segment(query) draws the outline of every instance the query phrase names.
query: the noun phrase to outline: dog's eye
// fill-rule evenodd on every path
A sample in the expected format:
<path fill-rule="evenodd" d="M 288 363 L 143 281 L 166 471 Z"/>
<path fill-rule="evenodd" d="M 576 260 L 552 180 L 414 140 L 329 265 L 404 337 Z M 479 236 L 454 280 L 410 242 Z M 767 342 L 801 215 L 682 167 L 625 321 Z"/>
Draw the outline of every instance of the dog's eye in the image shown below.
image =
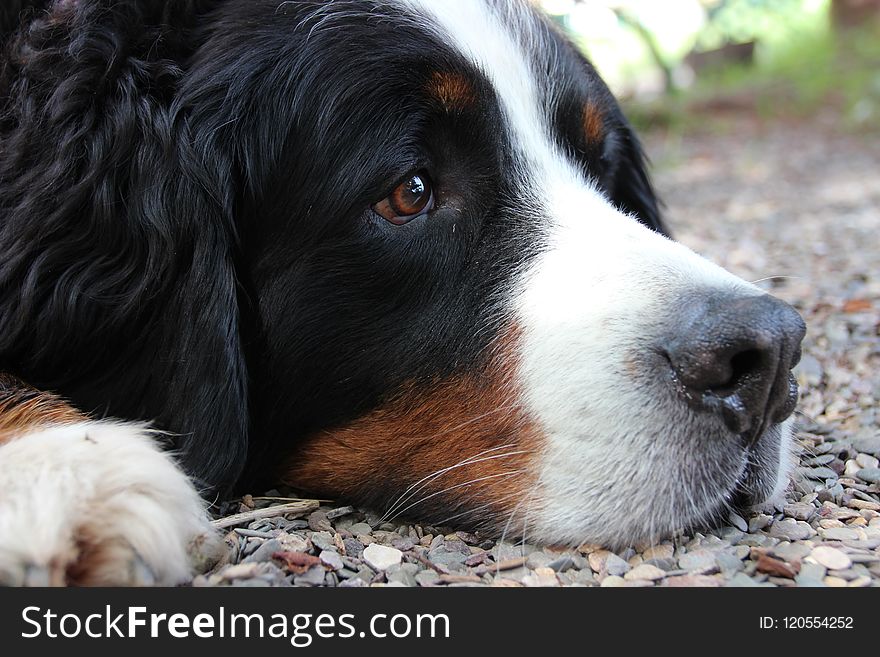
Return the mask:
<path fill-rule="evenodd" d="M 373 206 L 374 211 L 392 224 L 402 225 L 430 211 L 434 206 L 434 200 L 432 186 L 429 178 L 425 173 L 421 172 L 411 176 L 395 188 L 390 195 Z"/>

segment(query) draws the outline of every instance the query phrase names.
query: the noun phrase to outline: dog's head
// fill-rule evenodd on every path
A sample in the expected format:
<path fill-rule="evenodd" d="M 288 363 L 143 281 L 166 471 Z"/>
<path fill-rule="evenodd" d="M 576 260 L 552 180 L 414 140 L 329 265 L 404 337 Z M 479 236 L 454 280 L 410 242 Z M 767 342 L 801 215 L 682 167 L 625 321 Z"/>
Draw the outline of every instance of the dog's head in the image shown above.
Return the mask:
<path fill-rule="evenodd" d="M 337 0 L 330 2 L 229 1 L 204 15 L 196 50 L 176 75 L 164 118 L 178 143 L 161 145 L 175 152 L 161 188 L 138 183 L 147 200 L 183 234 L 213 230 L 211 239 L 189 238 L 185 256 L 194 259 L 173 299 L 183 337 L 162 333 L 169 352 L 188 354 L 183 398 L 157 414 L 205 445 L 202 427 L 185 404 L 236 417 L 230 435 L 250 424 L 251 462 L 301 490 L 370 504 L 393 515 L 522 534 L 553 543 L 628 543 L 706 520 L 734 505 L 761 502 L 785 485 L 789 463 L 789 417 L 797 395 L 790 371 L 797 359 L 804 325 L 792 309 L 666 237 L 636 138 L 594 68 L 541 16 L 524 3 L 486 0 Z M 190 461 L 193 469 L 223 448 L 220 436 Z"/>

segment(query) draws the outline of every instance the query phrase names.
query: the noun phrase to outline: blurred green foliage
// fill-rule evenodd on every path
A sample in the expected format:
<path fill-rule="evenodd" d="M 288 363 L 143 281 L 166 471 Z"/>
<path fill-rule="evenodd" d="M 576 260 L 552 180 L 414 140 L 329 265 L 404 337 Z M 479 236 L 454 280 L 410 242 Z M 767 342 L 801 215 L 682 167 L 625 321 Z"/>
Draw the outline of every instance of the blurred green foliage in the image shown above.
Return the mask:
<path fill-rule="evenodd" d="M 730 112 L 752 112 L 757 119 L 780 117 L 803 118 L 822 112 L 834 114 L 843 127 L 860 131 L 880 130 L 880 14 L 844 28 L 832 21 L 831 0 L 700 0 L 705 19 L 688 35 L 671 15 L 666 22 L 646 13 L 640 27 L 652 34 L 653 43 L 639 60 L 633 60 L 631 48 L 624 48 L 619 58 L 628 58 L 626 64 L 606 72 L 608 61 L 605 50 L 598 59 L 599 69 L 624 98 L 628 113 L 640 128 L 687 123 L 688 128 L 717 127 Z M 634 0 L 630 6 L 625 2 L 608 3 L 620 20 L 617 40 L 645 38 L 630 26 L 640 18 L 639 9 L 649 6 Z M 659 67 L 667 67 L 665 78 L 675 81 L 662 95 L 656 82 L 648 94 L 638 83 L 638 76 L 655 76 Z M 577 40 L 590 55 L 594 47 L 584 35 L 573 32 Z M 754 44 L 737 52 L 731 44 Z M 572 24 L 563 17 L 560 23 L 571 30 Z"/>

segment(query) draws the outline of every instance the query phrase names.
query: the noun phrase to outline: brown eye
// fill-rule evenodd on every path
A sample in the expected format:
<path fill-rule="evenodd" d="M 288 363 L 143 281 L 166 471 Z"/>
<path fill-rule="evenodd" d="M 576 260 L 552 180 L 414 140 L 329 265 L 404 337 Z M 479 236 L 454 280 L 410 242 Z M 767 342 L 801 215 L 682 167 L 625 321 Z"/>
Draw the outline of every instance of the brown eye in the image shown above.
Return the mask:
<path fill-rule="evenodd" d="M 373 206 L 374 211 L 392 224 L 403 225 L 433 209 L 434 204 L 433 191 L 429 178 L 423 173 L 418 173 L 410 177 L 395 188 L 390 195 Z"/>

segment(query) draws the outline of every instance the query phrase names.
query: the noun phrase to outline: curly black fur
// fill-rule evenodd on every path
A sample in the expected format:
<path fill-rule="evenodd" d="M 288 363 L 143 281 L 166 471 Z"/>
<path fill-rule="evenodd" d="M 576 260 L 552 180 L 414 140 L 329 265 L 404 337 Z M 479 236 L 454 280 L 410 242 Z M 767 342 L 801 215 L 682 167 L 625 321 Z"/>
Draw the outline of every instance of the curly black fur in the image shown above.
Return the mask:
<path fill-rule="evenodd" d="M 58 0 L 5 3 L 0 18 L 0 368 L 42 389 L 60 392 L 85 412 L 152 422 L 172 433 L 188 472 L 212 489 L 229 489 L 247 469 L 259 473 L 262 458 L 276 462 L 298 436 L 349 421 L 369 411 L 403 385 L 426 384 L 479 361 L 498 327 L 497 299 L 515 270 L 535 248 L 526 218 L 516 215 L 516 190 L 503 171 L 511 149 L 498 130 L 498 105 L 488 88 L 474 108 L 450 118 L 415 100 L 437 69 L 462 71 L 479 88 L 484 78 L 452 49 L 426 42 L 426 35 L 390 6 L 340 0 L 332 4 L 346 29 L 313 32 L 326 17 L 324 2 L 279 3 L 275 0 Z M 605 152 L 584 155 L 583 166 L 605 185 L 610 197 L 657 230 L 663 230 L 636 140 L 598 76 L 572 50 L 563 51 L 586 85 L 568 90 L 574 104 L 593 93 L 603 105 L 610 134 Z M 391 231 L 368 210 L 411 168 L 431 165 L 458 199 L 426 225 Z M 548 35 L 548 48 L 566 49 L 557 36 Z M 574 141 L 562 124 L 559 140 Z"/>
<path fill-rule="evenodd" d="M 177 434 L 190 472 L 218 486 L 234 482 L 245 460 L 247 428 L 247 380 L 241 350 L 237 308 L 229 163 L 220 154 L 198 151 L 198 137 L 175 96 L 183 72 L 180 63 L 192 53 L 193 19 L 211 2 L 114 1 L 59 4 L 55 9 L 33 8 L 33 18 L 6 41 L 0 77 L 0 370 L 15 372 L 37 387 L 63 391 L 86 410 L 132 418 L 153 419 Z"/>

